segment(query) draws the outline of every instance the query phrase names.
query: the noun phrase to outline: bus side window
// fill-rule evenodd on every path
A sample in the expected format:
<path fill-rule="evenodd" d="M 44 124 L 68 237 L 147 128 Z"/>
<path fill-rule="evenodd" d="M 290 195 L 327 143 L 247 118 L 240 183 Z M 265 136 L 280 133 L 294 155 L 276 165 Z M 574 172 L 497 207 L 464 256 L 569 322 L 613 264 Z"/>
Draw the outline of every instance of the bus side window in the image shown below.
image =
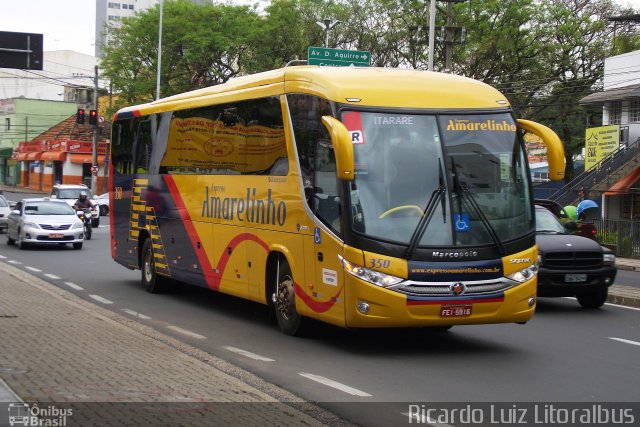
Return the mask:
<path fill-rule="evenodd" d="M 134 143 L 134 157 L 135 173 L 149 173 L 149 167 L 151 156 L 152 145 L 151 130 L 151 124 L 149 120 L 139 121 L 135 136 Z"/>
<path fill-rule="evenodd" d="M 302 178 L 304 195 L 309 207 L 322 221 L 336 232 L 340 234 L 340 212 L 338 186 L 335 170 L 335 157 L 328 132 L 320 120 L 323 115 L 333 116 L 330 103 L 323 99 L 311 95 L 301 94 L 289 94 L 287 98 L 292 121 L 298 154 L 300 171 Z"/>
<path fill-rule="evenodd" d="M 134 119 L 126 119 L 124 120 L 118 120 L 113 126 L 111 150 L 111 161 L 114 168 L 119 174 L 128 174 L 132 173 L 132 157 Z"/>

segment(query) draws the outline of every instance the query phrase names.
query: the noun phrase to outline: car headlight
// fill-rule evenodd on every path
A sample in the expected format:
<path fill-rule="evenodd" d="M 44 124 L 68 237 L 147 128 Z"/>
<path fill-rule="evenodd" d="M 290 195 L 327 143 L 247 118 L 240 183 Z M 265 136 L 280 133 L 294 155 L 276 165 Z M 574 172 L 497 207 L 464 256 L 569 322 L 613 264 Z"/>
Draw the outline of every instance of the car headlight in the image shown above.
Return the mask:
<path fill-rule="evenodd" d="M 388 287 L 404 281 L 405 279 L 383 273 L 366 268 L 350 262 L 340 256 L 339 257 L 345 270 L 352 275 L 375 285 L 382 287 Z"/>
<path fill-rule="evenodd" d="M 506 277 L 510 279 L 522 283 L 529 280 L 538 274 L 538 265 L 531 265 L 519 271 L 512 273 Z"/>
<path fill-rule="evenodd" d="M 39 227 L 36 223 L 32 222 L 26 222 L 23 224 L 23 228 L 39 228 Z"/>
<path fill-rule="evenodd" d="M 603 256 L 603 264 L 606 265 L 615 265 L 616 256 L 612 253 L 605 253 Z"/>
<path fill-rule="evenodd" d="M 73 224 L 72 229 L 82 229 L 84 225 L 82 222 L 77 222 Z"/>

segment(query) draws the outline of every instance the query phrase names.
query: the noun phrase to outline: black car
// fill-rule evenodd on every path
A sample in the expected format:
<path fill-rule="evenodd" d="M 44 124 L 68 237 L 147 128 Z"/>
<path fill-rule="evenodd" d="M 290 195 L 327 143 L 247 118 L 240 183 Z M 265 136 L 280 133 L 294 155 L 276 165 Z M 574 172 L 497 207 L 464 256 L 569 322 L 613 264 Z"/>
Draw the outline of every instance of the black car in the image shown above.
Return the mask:
<path fill-rule="evenodd" d="M 580 304 L 586 308 L 600 308 L 607 300 L 608 288 L 614 281 L 617 271 L 615 265 L 615 255 L 608 249 L 602 246 L 594 240 L 570 233 L 578 226 L 572 220 L 562 225 L 553 213 L 541 206 L 536 206 L 536 239 L 538 246 L 538 297 L 558 297 L 575 296 Z"/>

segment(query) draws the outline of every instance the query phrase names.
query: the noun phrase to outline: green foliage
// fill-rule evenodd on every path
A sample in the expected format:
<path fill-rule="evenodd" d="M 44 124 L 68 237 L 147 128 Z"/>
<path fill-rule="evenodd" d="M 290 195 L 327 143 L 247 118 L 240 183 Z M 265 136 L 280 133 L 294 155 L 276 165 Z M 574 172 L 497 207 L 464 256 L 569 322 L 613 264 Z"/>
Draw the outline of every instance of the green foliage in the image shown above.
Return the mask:
<path fill-rule="evenodd" d="M 280 68 L 290 61 L 306 59 L 308 46 L 324 46 L 325 32 L 316 22 L 328 17 L 342 22 L 329 32 L 329 47 L 370 51 L 373 66 L 426 69 L 428 57 L 428 1 L 422 0 L 273 0 L 261 14 L 255 8 L 210 3 L 196 4 L 189 0 L 164 0 L 161 93 L 163 97 L 198 88 L 222 83 L 235 76 Z M 567 177 L 572 175 L 572 156 L 583 147 L 587 113 L 577 101 L 596 89 L 602 77 L 604 58 L 612 53 L 640 48 L 640 37 L 633 26 L 619 26 L 614 44 L 608 17 L 635 11 L 616 6 L 609 0 L 469 0 L 452 6 L 451 26 L 465 29 L 466 38 L 462 44 L 458 29 L 453 46 L 453 72 L 481 80 L 498 88 L 507 96 L 518 114 L 548 125 L 558 133 L 565 144 L 567 156 Z M 102 63 L 103 75 L 111 80 L 114 90 L 121 94 L 115 108 L 155 99 L 159 12 L 157 6 L 122 21 L 122 27 L 113 30 L 112 40 L 105 48 L 105 57 Z M 435 40 L 435 70 L 445 70 L 445 50 L 443 40 Z M 446 24 L 446 3 L 440 1 L 436 18 L 438 27 Z"/>

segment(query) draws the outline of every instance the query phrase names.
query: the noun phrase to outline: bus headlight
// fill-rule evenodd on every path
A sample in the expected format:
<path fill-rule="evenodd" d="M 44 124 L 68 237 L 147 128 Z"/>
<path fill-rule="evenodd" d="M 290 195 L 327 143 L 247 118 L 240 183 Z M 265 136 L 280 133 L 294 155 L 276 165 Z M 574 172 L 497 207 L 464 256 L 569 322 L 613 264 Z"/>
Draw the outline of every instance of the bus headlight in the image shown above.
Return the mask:
<path fill-rule="evenodd" d="M 529 280 L 537 275 L 538 269 L 537 265 L 532 265 L 521 270 L 511 274 L 506 277 L 510 279 L 522 283 Z"/>
<path fill-rule="evenodd" d="M 339 257 L 346 272 L 365 281 L 381 287 L 388 287 L 401 282 L 405 279 L 383 273 L 366 268 L 350 262 L 340 256 Z"/>

